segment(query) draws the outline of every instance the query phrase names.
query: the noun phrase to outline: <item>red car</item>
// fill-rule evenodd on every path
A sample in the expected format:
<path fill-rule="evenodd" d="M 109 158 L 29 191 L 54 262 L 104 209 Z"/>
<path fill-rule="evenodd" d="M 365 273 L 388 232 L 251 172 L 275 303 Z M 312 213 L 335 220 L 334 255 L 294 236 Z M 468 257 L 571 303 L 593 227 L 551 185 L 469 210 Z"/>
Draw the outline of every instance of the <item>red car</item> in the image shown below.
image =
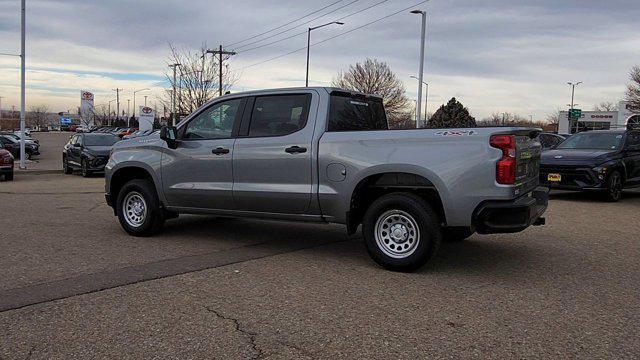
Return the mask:
<path fill-rule="evenodd" d="M 14 158 L 10 152 L 4 148 L 3 144 L 0 141 L 0 176 L 4 175 L 5 181 L 12 181 L 14 173 Z"/>

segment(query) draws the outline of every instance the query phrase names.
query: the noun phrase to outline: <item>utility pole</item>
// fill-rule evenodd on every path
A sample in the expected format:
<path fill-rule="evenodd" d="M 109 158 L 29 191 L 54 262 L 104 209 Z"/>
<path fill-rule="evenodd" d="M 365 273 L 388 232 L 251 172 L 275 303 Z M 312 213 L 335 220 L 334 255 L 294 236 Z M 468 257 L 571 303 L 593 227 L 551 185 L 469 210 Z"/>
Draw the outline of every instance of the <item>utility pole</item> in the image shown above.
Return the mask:
<path fill-rule="evenodd" d="M 425 44 L 426 22 L 426 12 L 421 10 L 414 10 L 410 12 L 413 14 L 420 14 L 422 18 L 420 49 L 419 77 L 418 99 L 422 100 L 422 88 L 423 80 L 424 60 Z M 416 128 L 419 128 L 419 124 L 421 108 L 421 101 L 418 101 L 417 106 L 417 115 Z"/>
<path fill-rule="evenodd" d="M 172 114 L 170 119 L 168 123 L 169 127 L 174 125 L 174 118 L 176 114 L 176 68 L 182 65 L 179 63 L 173 63 L 175 64 L 170 64 L 169 67 L 173 68 L 173 82 L 172 103 Z"/>
<path fill-rule="evenodd" d="M 216 55 L 218 55 L 219 59 L 219 96 L 223 96 L 223 62 L 224 60 L 223 55 L 228 55 L 229 57 L 233 55 L 236 55 L 236 52 L 230 51 L 224 51 L 222 45 L 220 45 L 218 50 L 209 50 L 211 49 L 206 50 L 206 53 L 210 53 Z M 203 63 L 204 65 L 204 61 L 203 59 Z"/>
<path fill-rule="evenodd" d="M 147 104 L 147 95 L 144 95 L 144 105 L 146 108 Z"/>
<path fill-rule="evenodd" d="M 572 112 L 571 110 L 573 110 L 575 105 L 574 100 L 575 91 L 575 87 L 582 83 L 582 81 L 576 83 L 568 82 L 566 83 L 572 87 L 572 91 L 570 109 L 569 114 L 573 113 Z M 575 133 L 578 133 L 579 126 L 579 120 L 577 117 L 576 122 L 575 129 Z"/>
<path fill-rule="evenodd" d="M 130 125 L 130 99 L 127 99 L 127 127 L 131 126 Z"/>
<path fill-rule="evenodd" d="M 22 0 L 21 3 L 21 69 L 21 101 L 20 124 L 21 131 L 20 146 L 20 169 L 26 169 L 25 154 L 25 84 L 25 65 L 26 61 L 25 45 L 26 23 L 26 0 Z"/>

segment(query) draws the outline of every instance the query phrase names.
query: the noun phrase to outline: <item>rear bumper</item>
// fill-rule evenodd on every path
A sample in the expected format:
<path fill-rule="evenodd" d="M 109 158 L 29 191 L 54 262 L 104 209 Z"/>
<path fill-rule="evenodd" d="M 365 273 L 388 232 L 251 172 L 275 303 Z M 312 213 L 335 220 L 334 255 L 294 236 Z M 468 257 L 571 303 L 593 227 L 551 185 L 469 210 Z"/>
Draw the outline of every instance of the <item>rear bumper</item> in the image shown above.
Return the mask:
<path fill-rule="evenodd" d="M 549 189 L 544 187 L 539 187 L 531 192 L 517 199 L 506 201 L 486 201 L 480 204 L 474 212 L 473 221 L 476 231 L 481 234 L 500 233 L 508 233 L 519 232 L 532 225 L 540 225 L 544 224 L 543 214 L 546 210 L 548 205 L 548 197 Z"/>

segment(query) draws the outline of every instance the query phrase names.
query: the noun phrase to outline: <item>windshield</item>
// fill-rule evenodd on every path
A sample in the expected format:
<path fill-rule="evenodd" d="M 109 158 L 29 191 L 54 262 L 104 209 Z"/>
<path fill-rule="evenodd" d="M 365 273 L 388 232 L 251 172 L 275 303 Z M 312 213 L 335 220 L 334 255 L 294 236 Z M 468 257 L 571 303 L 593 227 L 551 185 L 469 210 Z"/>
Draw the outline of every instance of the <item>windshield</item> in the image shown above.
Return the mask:
<path fill-rule="evenodd" d="M 561 149 L 585 149 L 608 150 L 615 150 L 621 147 L 623 135 L 619 133 L 606 133 L 586 132 L 574 135 L 566 140 L 556 148 Z"/>
<path fill-rule="evenodd" d="M 85 136 L 84 143 L 85 146 L 110 146 L 116 143 L 119 139 L 117 136 L 105 135 L 103 136 Z"/>

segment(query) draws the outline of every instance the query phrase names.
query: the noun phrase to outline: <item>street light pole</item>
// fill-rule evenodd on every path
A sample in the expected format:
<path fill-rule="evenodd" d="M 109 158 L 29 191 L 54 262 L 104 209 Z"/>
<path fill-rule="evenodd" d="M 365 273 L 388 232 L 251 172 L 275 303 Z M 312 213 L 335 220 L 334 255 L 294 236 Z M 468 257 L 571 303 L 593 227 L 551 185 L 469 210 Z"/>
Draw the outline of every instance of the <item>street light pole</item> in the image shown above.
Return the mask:
<path fill-rule="evenodd" d="M 169 123 L 169 127 L 174 125 L 174 120 L 176 113 L 176 68 L 182 65 L 179 63 L 173 63 L 175 64 L 170 64 L 169 67 L 173 68 L 173 82 L 172 103 L 172 115 Z"/>
<path fill-rule="evenodd" d="M 422 82 L 425 86 L 425 112 L 424 110 L 425 118 L 425 123 L 428 119 L 427 120 L 428 103 L 428 91 L 429 87 L 428 86 L 429 84 L 423 81 Z M 412 75 L 410 77 L 420 81 L 418 77 Z"/>
<path fill-rule="evenodd" d="M 20 169 L 26 169 L 25 156 L 25 86 L 25 67 L 26 60 L 25 44 L 26 24 L 26 0 L 22 0 L 21 3 L 21 69 L 21 101 L 20 124 L 21 131 L 20 146 Z"/>
<path fill-rule="evenodd" d="M 150 90 L 149 88 L 147 88 L 143 89 L 137 90 L 133 92 L 133 116 L 135 120 L 136 101 L 136 93 L 139 92 L 143 91 Z M 146 99 L 146 96 L 145 97 Z M 146 107 L 146 104 L 145 105 Z"/>
<path fill-rule="evenodd" d="M 426 22 L 426 12 L 421 10 L 414 10 L 410 12 L 413 14 L 420 14 L 422 18 L 421 36 L 420 45 L 420 55 L 419 74 L 419 78 L 418 99 L 422 99 L 422 86 L 423 80 L 424 60 L 425 44 Z M 416 128 L 419 128 L 421 104 L 421 101 L 418 101 L 417 106 L 417 113 L 418 115 L 416 124 Z"/>
<path fill-rule="evenodd" d="M 582 83 L 582 81 L 576 83 L 568 82 L 566 83 L 572 87 L 572 93 L 571 97 L 570 112 L 569 112 L 571 115 L 571 110 L 573 110 L 575 105 L 574 100 L 575 91 L 575 87 Z M 575 133 L 578 133 L 579 126 L 579 119 L 576 119 Z"/>
<path fill-rule="evenodd" d="M 344 22 L 334 21 L 325 24 L 314 27 L 309 27 L 308 30 L 307 48 L 306 67 L 306 74 L 305 87 L 308 87 L 309 79 L 309 68 L 310 48 L 310 37 L 311 31 L 320 28 L 330 25 L 334 24 L 339 25 L 344 25 Z"/>

